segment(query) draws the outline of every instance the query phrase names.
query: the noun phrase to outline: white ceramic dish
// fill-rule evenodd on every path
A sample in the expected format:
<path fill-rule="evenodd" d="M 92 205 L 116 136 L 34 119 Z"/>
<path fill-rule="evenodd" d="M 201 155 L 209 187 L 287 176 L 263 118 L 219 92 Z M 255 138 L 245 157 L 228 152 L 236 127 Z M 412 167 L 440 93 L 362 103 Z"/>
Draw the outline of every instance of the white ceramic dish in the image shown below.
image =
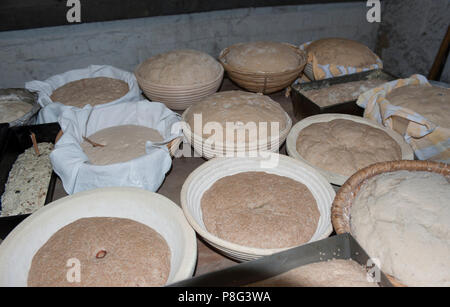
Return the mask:
<path fill-rule="evenodd" d="M 402 160 L 414 160 L 414 154 L 412 148 L 404 141 L 403 137 L 394 131 L 381 126 L 376 123 L 364 118 L 356 116 L 343 114 L 321 114 L 308 117 L 300 121 L 295 125 L 292 128 L 287 137 L 286 144 L 286 148 L 289 156 L 293 157 L 293 158 L 308 164 L 323 174 L 328 181 L 329 182 L 336 185 L 342 185 L 351 176 L 347 176 L 327 171 L 313 165 L 302 157 L 296 150 L 296 144 L 299 133 L 303 129 L 314 123 L 327 122 L 337 119 L 344 119 L 368 125 L 380 129 L 384 131 L 398 143 L 401 149 L 402 156 Z"/>
<path fill-rule="evenodd" d="M 321 214 L 316 231 L 309 242 L 316 241 L 327 237 L 332 233 L 331 216 L 331 206 L 335 193 L 331 186 L 321 174 L 306 164 L 286 156 L 273 153 L 267 153 L 272 162 L 278 159 L 278 163 L 275 167 L 269 168 L 262 167 L 263 158 L 215 158 L 205 163 L 192 172 L 184 183 L 181 193 L 181 202 L 184 214 L 191 225 L 198 234 L 219 251 L 228 256 L 239 261 L 244 261 L 251 260 L 287 249 L 286 248 L 276 249 L 266 249 L 249 247 L 240 245 L 226 241 L 208 232 L 202 220 L 201 200 L 203 193 L 209 189 L 215 182 L 221 178 L 242 172 L 255 171 L 260 171 L 288 177 L 300 182 L 306 185 L 314 196 Z"/>
<path fill-rule="evenodd" d="M 187 222 L 181 209 L 174 203 L 164 196 L 141 189 L 120 187 L 121 188 L 104 188 L 78 193 L 58 200 L 42 208 L 34 213 L 17 226 L 0 245 L 0 286 L 27 286 L 28 273 L 33 256 L 44 243 L 58 230 L 68 224 L 84 217 L 115 217 L 131 219 L 151 227 L 164 237 L 171 250 L 171 268 L 167 283 L 168 284 L 191 277 L 195 268 L 197 256 L 197 249 L 195 233 Z"/>

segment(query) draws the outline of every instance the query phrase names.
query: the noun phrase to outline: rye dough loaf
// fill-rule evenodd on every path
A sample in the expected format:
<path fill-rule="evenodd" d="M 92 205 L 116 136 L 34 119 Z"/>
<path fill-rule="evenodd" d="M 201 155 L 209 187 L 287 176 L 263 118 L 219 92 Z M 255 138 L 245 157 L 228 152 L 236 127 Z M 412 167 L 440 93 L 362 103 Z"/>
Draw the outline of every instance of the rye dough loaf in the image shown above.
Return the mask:
<path fill-rule="evenodd" d="M 129 219 L 104 217 L 92 217 L 79 219 L 57 231 L 34 255 L 28 275 L 28 286 L 104 286 L 108 287 L 131 286 L 161 286 L 166 283 L 170 270 L 170 250 L 164 238 L 153 229 L 145 225 Z M 78 259 L 80 264 L 80 281 L 69 282 L 67 276 L 70 268 L 66 265 L 69 259 Z"/>
<path fill-rule="evenodd" d="M 236 68 L 252 72 L 261 72 L 274 73 L 292 70 L 298 67 L 302 60 L 299 54 L 292 48 L 285 44 L 276 42 L 272 42 L 258 41 L 259 42 L 242 43 L 231 46 L 225 57 L 225 62 Z"/>
<path fill-rule="evenodd" d="M 417 85 L 405 85 L 397 88 L 391 91 L 386 97 L 386 98 L 391 104 L 409 109 L 423 116 L 435 124 L 445 128 L 450 128 L 450 89 L 433 86 Z"/>
<path fill-rule="evenodd" d="M 317 167 L 330 172 L 346 176 L 350 176 L 360 169 L 377 162 L 400 160 L 402 156 L 400 147 L 397 142 L 386 133 L 380 129 L 364 124 L 344 119 L 337 119 L 328 122 L 314 123 L 301 130 L 297 138 L 296 147 L 298 153 L 308 162 Z"/>
<path fill-rule="evenodd" d="M 146 60 L 140 67 L 138 73 L 145 81 L 160 85 L 175 86 L 194 85 L 212 82 L 218 78 L 221 72 L 220 63 L 208 54 L 194 50 L 176 50 L 154 56 Z"/>
<path fill-rule="evenodd" d="M 203 221 L 208 231 L 218 237 L 227 241 L 244 246 L 260 248 L 284 248 L 298 245 L 308 242 L 315 233 L 320 215 L 316 202 L 312 194 L 305 185 L 287 177 L 261 172 L 244 172 L 222 178 L 215 182 L 202 196 L 201 205 Z"/>
<path fill-rule="evenodd" d="M 245 135 L 245 143 L 255 141 L 258 139 L 265 140 L 272 135 L 272 125 L 278 124 L 279 129 L 273 130 L 279 133 L 287 127 L 287 115 L 280 105 L 269 97 L 264 95 L 240 91 L 226 91 L 216 93 L 191 106 L 186 114 L 185 119 L 194 133 L 201 136 L 205 139 L 212 137 L 217 142 L 225 142 L 226 138 L 231 141 L 232 137 L 237 144 L 238 135 Z M 209 123 L 217 123 L 221 126 L 223 134 L 213 130 L 208 134 L 204 127 Z M 201 122 L 195 123 L 195 114 L 201 114 Z M 260 132 L 259 128 L 261 123 L 266 123 L 267 128 Z M 227 130 L 227 121 L 230 128 L 233 123 L 234 129 Z"/>
<path fill-rule="evenodd" d="M 94 146 L 86 141 L 82 142 L 81 146 L 85 154 L 88 156 L 90 163 L 97 165 L 105 165 L 124 162 L 137 158 L 146 154 L 145 147 L 146 142 L 149 141 L 159 142 L 163 140 L 163 138 L 157 130 L 143 126 L 133 125 L 121 125 L 100 130 L 88 137 L 91 141 L 105 146 Z"/>
<path fill-rule="evenodd" d="M 51 96 L 51 101 L 61 103 L 65 105 L 78 107 L 81 108 L 88 104 L 93 106 L 114 101 L 126 95 L 129 91 L 129 87 L 127 83 L 121 80 L 105 77 L 97 77 L 93 78 L 88 78 L 82 79 L 68 83 L 54 90 Z"/>
<path fill-rule="evenodd" d="M 393 276 L 401 282 L 409 286 L 450 286 L 449 256 L 450 252 L 450 179 L 438 174 L 429 172 L 397 171 L 378 175 L 367 180 L 361 187 L 351 207 L 351 218 L 350 222 L 352 234 L 370 256 L 380 259 L 382 271 Z"/>

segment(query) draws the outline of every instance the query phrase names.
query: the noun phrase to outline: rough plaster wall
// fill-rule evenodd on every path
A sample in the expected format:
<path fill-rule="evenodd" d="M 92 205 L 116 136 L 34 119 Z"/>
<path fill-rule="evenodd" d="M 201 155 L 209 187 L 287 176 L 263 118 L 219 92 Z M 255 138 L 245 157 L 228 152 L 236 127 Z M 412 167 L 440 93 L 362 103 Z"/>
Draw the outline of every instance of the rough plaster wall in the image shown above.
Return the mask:
<path fill-rule="evenodd" d="M 383 2 L 383 7 L 381 15 L 382 20 L 379 30 L 376 51 L 382 58 L 385 68 L 392 73 L 402 77 L 406 77 L 417 72 L 426 76 L 431 68 L 450 21 L 450 0 L 390 0 Z M 444 71 L 441 77 L 441 81 L 446 82 L 450 82 L 450 65 L 447 63 Z"/>
<path fill-rule="evenodd" d="M 192 48 L 204 51 L 217 57 L 221 49 L 238 42 L 254 40 L 266 40 L 283 41 L 297 44 L 322 37 L 339 36 L 359 40 L 373 49 L 375 45 L 378 27 L 377 23 L 370 24 L 365 20 L 367 8 L 364 2 L 357 3 L 344 3 L 229 10 L 204 13 L 156 17 L 108 22 L 64 26 L 18 31 L 0 32 L 0 87 L 22 87 L 26 81 L 34 79 L 42 80 L 59 73 L 72 69 L 85 67 L 91 64 L 109 64 L 132 72 L 138 64 L 152 55 L 178 48 Z"/>

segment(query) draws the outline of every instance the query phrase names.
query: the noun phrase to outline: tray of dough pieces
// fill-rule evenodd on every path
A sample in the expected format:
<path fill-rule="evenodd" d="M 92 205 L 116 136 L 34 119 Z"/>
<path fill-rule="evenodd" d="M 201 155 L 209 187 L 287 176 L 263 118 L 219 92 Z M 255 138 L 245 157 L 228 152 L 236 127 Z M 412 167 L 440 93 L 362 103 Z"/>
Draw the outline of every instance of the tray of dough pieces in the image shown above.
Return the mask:
<path fill-rule="evenodd" d="M 383 70 L 378 69 L 343 76 L 302 83 L 296 82 L 291 85 L 291 90 L 290 94 L 296 119 L 302 119 L 309 116 L 326 113 L 334 113 L 347 114 L 359 116 L 363 115 L 364 109 L 360 107 L 356 104 L 359 94 L 386 82 L 392 81 L 396 78 Z"/>
<path fill-rule="evenodd" d="M 243 263 L 218 271 L 209 273 L 175 283 L 170 285 L 176 287 L 233 287 L 250 286 L 254 283 L 268 279 L 284 273 L 301 266 L 313 263 L 335 259 L 351 259 L 366 268 L 367 272 L 378 280 L 378 286 L 385 287 L 393 287 L 384 273 L 372 264 L 367 254 L 350 234 L 345 233 L 294 248 L 255 260 Z"/>
<path fill-rule="evenodd" d="M 19 155 L 29 148 L 34 147 L 30 136 L 32 132 L 35 134 L 37 143 L 47 142 L 54 143 L 56 136 L 60 129 L 59 123 L 37 125 L 11 127 L 5 132 L 0 125 L 0 212 L 2 208 L 1 197 L 4 193 L 6 184 L 11 170 Z M 0 239 L 4 239 L 20 222 L 31 214 L 19 214 L 21 215 L 0 216 Z M 53 199 L 53 195 L 57 176 L 52 170 L 46 193 L 44 205 L 49 204 Z"/>

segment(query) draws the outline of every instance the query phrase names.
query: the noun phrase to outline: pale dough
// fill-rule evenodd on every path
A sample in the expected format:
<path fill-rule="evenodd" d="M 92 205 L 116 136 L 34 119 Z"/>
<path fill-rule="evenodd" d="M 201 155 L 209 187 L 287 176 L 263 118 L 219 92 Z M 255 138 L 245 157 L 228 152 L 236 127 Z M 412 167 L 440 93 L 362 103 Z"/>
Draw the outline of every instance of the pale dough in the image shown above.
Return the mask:
<path fill-rule="evenodd" d="M 117 287 L 126 286 L 162 286 L 166 283 L 170 270 L 170 249 L 163 237 L 153 229 L 145 225 L 129 219 L 106 217 L 93 217 L 89 218 L 81 218 L 57 231 L 34 255 L 28 275 L 28 286 L 91 286 Z M 67 275 L 69 269 L 74 266 L 67 267 L 68 260 L 76 258 L 80 264 L 80 282 L 68 282 Z"/>
<path fill-rule="evenodd" d="M 0 100 L 0 123 L 9 123 L 14 121 L 20 118 L 30 111 L 34 107 L 29 103 L 18 100 Z"/>
<path fill-rule="evenodd" d="M 264 95 L 241 91 L 227 91 L 216 93 L 191 106 L 186 114 L 185 119 L 194 133 L 201 136 L 205 139 L 210 138 L 217 142 L 223 142 L 227 139 L 233 138 L 236 144 L 238 135 L 245 135 L 245 142 L 254 141 L 258 139 L 264 140 L 271 136 L 271 123 L 278 123 L 279 130 L 273 130 L 279 133 L 287 127 L 287 115 L 280 105 L 269 97 Z M 209 123 L 218 123 L 222 129 L 223 134 L 216 131 L 209 133 L 204 132 L 205 126 Z M 195 125 L 194 118 L 194 114 L 201 114 L 201 121 Z M 258 127 L 265 127 L 261 124 L 266 122 L 267 128 L 260 132 Z M 229 128 L 233 123 L 235 129 L 227 129 L 227 122 Z M 263 137 L 265 132 L 267 132 L 266 138 Z"/>
<path fill-rule="evenodd" d="M 386 97 L 386 98 L 391 104 L 409 109 L 423 116 L 435 124 L 445 128 L 450 128 L 450 89 L 433 86 L 417 85 L 405 85 L 397 88 L 391 91 Z"/>
<path fill-rule="evenodd" d="M 282 72 L 296 69 L 301 63 L 302 59 L 298 53 L 292 48 L 285 44 L 276 42 L 271 42 L 260 41 L 256 42 L 242 43 L 231 46 L 225 57 L 226 63 L 236 68 L 253 72 L 266 72 L 271 73 Z"/>
<path fill-rule="evenodd" d="M 301 266 L 281 274 L 249 285 L 252 287 L 377 287 L 378 283 L 367 281 L 367 273 L 363 266 L 352 260 L 334 259 L 332 260 L 313 263 Z"/>
<path fill-rule="evenodd" d="M 301 183 L 287 177 L 261 172 L 244 172 L 222 178 L 215 182 L 203 195 L 201 200 L 202 218 L 208 231 L 224 240 L 244 246 L 262 248 L 284 248 L 298 245 L 308 242 L 315 233 L 320 215 L 315 199 L 307 187 Z"/>
<path fill-rule="evenodd" d="M 306 50 L 308 58 L 308 62 L 312 62 L 313 57 L 315 57 L 318 63 L 322 65 L 330 64 L 348 66 L 359 68 L 369 66 L 377 63 L 377 59 L 374 53 L 366 46 L 356 41 L 342 38 L 323 38 L 325 39 L 320 39 L 313 42 L 306 47 Z"/>
<path fill-rule="evenodd" d="M 386 133 L 380 129 L 365 124 L 343 119 L 337 119 L 328 122 L 314 123 L 301 130 L 296 141 L 296 148 L 301 157 L 313 165 L 324 170 L 334 173 L 346 176 L 350 176 L 360 169 L 377 162 L 401 160 L 402 156 L 401 149 L 397 142 Z"/>
<path fill-rule="evenodd" d="M 129 91 L 129 87 L 127 83 L 121 80 L 105 77 L 96 77 L 94 78 L 86 78 L 70 82 L 54 90 L 50 98 L 54 102 L 58 102 L 67 105 L 81 108 L 88 104 L 92 106 L 111 102 L 120 98 L 127 94 Z"/>
<path fill-rule="evenodd" d="M 401 282 L 409 286 L 450 286 L 450 271 L 449 267 L 450 253 L 450 186 L 449 179 L 439 174 L 428 172 L 397 171 L 374 176 L 362 185 L 351 207 L 351 232 L 367 253 L 372 257 L 378 258 L 381 262 L 381 270 L 393 276 Z"/>
<path fill-rule="evenodd" d="M 138 74 L 146 81 L 161 85 L 170 85 L 174 86 L 181 85 L 193 85 L 212 82 L 218 78 L 221 72 L 220 63 L 208 54 L 194 50 L 176 50 L 157 55 L 146 60 L 140 67 Z"/>
<path fill-rule="evenodd" d="M 95 147 L 85 141 L 82 142 L 81 146 L 86 155 L 88 156 L 90 163 L 97 165 L 104 165 L 125 162 L 137 158 L 146 154 L 145 145 L 147 141 L 160 142 L 164 140 L 157 130 L 143 126 L 131 125 L 121 125 L 100 130 L 87 137 L 92 141 L 98 144 L 105 145 L 104 147 L 97 146 Z"/>

